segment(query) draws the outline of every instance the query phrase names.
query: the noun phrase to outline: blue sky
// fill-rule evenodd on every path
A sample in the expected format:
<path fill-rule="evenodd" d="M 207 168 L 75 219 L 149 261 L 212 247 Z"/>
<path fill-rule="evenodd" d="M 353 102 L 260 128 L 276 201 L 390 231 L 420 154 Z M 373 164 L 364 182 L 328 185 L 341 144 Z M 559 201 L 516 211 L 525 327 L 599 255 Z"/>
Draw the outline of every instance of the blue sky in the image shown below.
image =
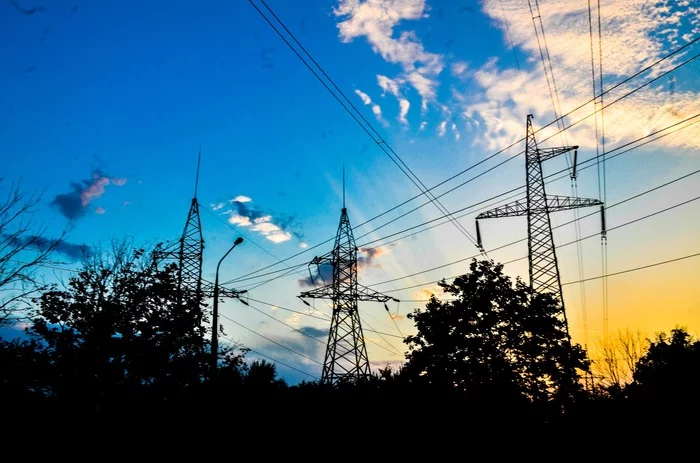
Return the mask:
<path fill-rule="evenodd" d="M 202 149 L 199 195 L 206 246 L 204 275 L 212 280 L 216 261 L 241 230 L 249 239 L 222 266 L 225 281 L 276 262 L 250 240 L 282 259 L 335 235 L 341 204 L 341 168 L 345 164 L 349 215 L 355 225 L 417 194 L 417 189 L 369 139 L 247 2 L 131 1 L 24 1 L 0 3 L 1 76 L 0 111 L 4 179 L 21 180 L 26 191 L 44 191 L 43 207 L 37 217 L 56 236 L 67 225 L 66 210 L 77 213 L 67 241 L 99 247 L 115 237 L 131 236 L 140 244 L 179 237 L 193 191 L 197 152 Z M 524 136 L 525 115 L 532 110 L 537 128 L 555 119 L 526 0 L 449 1 L 389 0 L 384 2 L 272 0 L 267 2 L 424 183 L 432 186 Z M 698 36 L 698 3 L 690 2 L 601 1 L 605 89 Z M 699 64 L 694 61 L 605 112 L 608 149 L 699 113 Z M 540 1 L 540 7 L 564 113 L 590 99 L 592 94 L 589 31 L 585 1 Z M 608 203 L 615 202 L 699 168 L 700 131 L 696 125 L 607 163 Z M 698 205 L 693 203 L 610 236 L 610 271 L 614 271 L 697 251 Z M 649 303 L 630 299 L 632 276 L 611 281 L 611 327 L 668 330 L 670 321 L 700 329 L 700 295 L 682 276 L 699 270 L 697 263 L 686 262 L 669 269 L 683 298 Z M 383 248 L 359 274 L 365 285 L 395 278 L 475 254 L 475 247 L 449 224 Z M 450 211 L 523 184 L 523 159 L 517 159 L 441 199 Z M 227 302 L 223 313 L 318 360 L 323 358 L 323 347 L 236 302 Z M 691 178 L 610 212 L 610 226 L 698 195 L 700 182 Z M 291 275 L 251 291 L 251 297 L 297 310 L 309 309 L 298 301 L 300 275 Z M 229 337 L 316 375 L 321 368 L 223 320 Z M 596 154 L 593 118 L 543 145 L 580 144 L 579 160 Z M 512 220 L 485 222 L 482 229 L 487 249 L 524 236 L 525 222 Z M 361 240 L 359 244 L 439 216 L 437 209 L 429 205 Z M 374 288 L 387 291 L 458 274 L 469 266 L 467 262 Z M 590 343 L 600 335 L 600 286 L 594 283 L 586 287 Z M 583 343 L 580 287 L 565 289 L 574 338 Z M 382 306 L 362 305 L 363 320 L 379 331 L 398 332 Z M 257 304 L 259 308 L 301 329 L 328 329 L 324 322 Z M 612 99 L 699 52 L 696 45 L 610 95 Z M 585 276 L 600 275 L 600 244 L 593 238 L 582 245 Z M 562 280 L 579 280 L 576 246 L 561 248 Z M 578 195 L 598 198 L 596 168 L 580 172 Z M 401 357 L 369 343 L 370 359 L 378 362 L 397 362 Z M 526 247 L 517 245 L 490 256 L 503 262 L 526 254 Z M 435 285 L 392 293 L 402 299 L 423 299 Z M 356 231 L 356 237 L 420 203 L 416 201 Z M 441 192 L 523 148 L 519 146 L 435 192 Z M 404 334 L 413 328 L 404 314 L 417 304 L 402 303 L 397 321 Z M 562 243 L 575 238 L 573 226 L 560 228 L 554 237 Z M 572 194 L 567 180 L 551 183 L 550 193 Z M 582 221 L 582 236 L 596 231 L 600 224 L 595 217 Z M 330 250 L 328 245 L 289 261 L 295 265 Z M 510 275 L 528 276 L 525 262 L 506 266 Z M 567 119 L 569 123 L 592 112 L 590 104 Z M 665 318 L 659 319 L 652 306 L 669 303 Z M 294 382 L 303 376 L 282 367 L 279 372 Z M 550 172 L 566 167 L 562 158 L 545 167 Z M 564 212 L 553 220 L 561 224 L 574 216 Z M 473 233 L 473 214 L 461 221 Z M 384 340 L 368 333 L 372 341 L 391 349 Z M 70 255 L 56 259 L 74 268 Z M 660 282 L 657 270 L 650 270 L 649 280 Z M 400 351 L 400 340 L 387 338 Z M 253 223 L 241 215 L 241 204 Z"/>

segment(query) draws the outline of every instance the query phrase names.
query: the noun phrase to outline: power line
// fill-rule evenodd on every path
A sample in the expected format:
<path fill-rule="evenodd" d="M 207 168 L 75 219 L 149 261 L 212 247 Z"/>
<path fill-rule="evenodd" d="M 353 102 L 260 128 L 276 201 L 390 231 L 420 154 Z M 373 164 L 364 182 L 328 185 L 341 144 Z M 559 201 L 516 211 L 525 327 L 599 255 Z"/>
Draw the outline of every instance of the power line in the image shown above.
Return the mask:
<path fill-rule="evenodd" d="M 274 304 L 255 299 L 249 297 L 248 299 L 258 303 L 278 308 L 278 309 L 298 314 L 327 322 L 331 320 L 331 318 L 327 316 L 324 318 L 316 316 L 315 315 L 296 310 L 284 307 L 277 304 Z M 374 330 L 370 330 L 365 329 L 362 331 L 365 331 L 399 338 L 403 337 L 388 333 Z"/>
<path fill-rule="evenodd" d="M 306 372 L 274 358 L 244 345 L 244 344 L 234 341 L 228 337 L 222 336 L 222 337 L 232 343 L 237 347 L 241 347 L 257 355 L 264 357 L 273 362 L 280 365 L 303 374 L 319 381 L 319 377 Z"/>
<path fill-rule="evenodd" d="M 700 122 L 700 119 L 687 125 L 679 127 L 678 126 L 684 123 L 700 117 L 700 113 L 673 124 L 619 146 L 608 152 L 606 156 L 606 162 L 621 155 L 673 134 L 678 131 L 689 127 Z M 380 246 L 366 248 L 366 246 L 403 233 L 422 226 L 435 222 L 445 217 L 438 217 L 422 223 L 376 239 L 359 245 L 359 247 L 366 249 L 372 249 Z M 454 214 L 468 210 L 480 205 L 516 191 L 523 189 L 524 185 L 517 187 L 452 212 Z M 551 179 L 546 182 L 548 184 L 562 179 L 569 176 L 565 172 L 569 169 L 563 169 L 548 175 L 544 178 L 548 179 L 564 172 L 564 174 L 556 178 Z M 382 244 L 384 246 L 391 243 L 417 234 L 447 223 L 443 222 L 413 233 Z M 579 172 L 595 165 L 584 165 L 598 160 L 603 155 L 598 155 L 579 163 Z M 281 278 L 291 273 L 287 270 L 278 270 L 270 273 L 287 272 L 283 275 L 279 275 L 264 282 L 259 285 L 266 284 L 276 279 Z M 617 151 L 635 144 L 647 138 L 651 139 L 610 156 L 610 154 Z M 484 208 L 478 210 L 465 213 L 456 217 L 461 218 L 471 214 L 475 213 Z M 522 195 L 518 194 L 507 197 L 501 201 L 505 201 Z M 656 138 L 650 138 L 670 129 L 674 129 L 668 132 L 655 137 Z M 658 188 L 654 188 L 647 191 L 653 191 Z M 298 266 L 308 265 L 303 263 Z M 589 217 L 587 215 L 580 218 Z M 491 207 L 488 205 L 483 208 Z"/>
<path fill-rule="evenodd" d="M 668 260 L 654 263 L 638 267 L 628 269 L 612 273 L 601 275 L 594 277 L 587 278 L 586 281 L 589 281 L 618 275 L 637 271 L 666 264 L 675 262 L 691 258 L 700 256 L 700 251 L 699 253 L 691 254 Z M 567 285 L 572 284 L 579 283 L 579 281 L 572 281 L 570 282 L 562 283 L 562 285 Z"/>
<path fill-rule="evenodd" d="M 479 253 L 471 256 L 432 268 L 389 280 L 368 285 L 370 287 L 388 283 L 416 276 L 469 260 L 478 257 Z M 700 196 L 691 199 L 639 218 L 624 223 L 608 229 L 609 232 L 671 210 L 697 200 Z M 693 175 L 700 173 L 700 168 L 698 170 L 660 186 L 638 194 L 634 196 L 618 202 L 610 206 L 604 208 L 609 209 L 656 190 Z M 490 252 L 502 249 L 527 240 L 527 238 L 522 238 L 491 249 Z M 559 245 L 558 248 L 570 245 L 599 235 L 599 233 L 595 233 L 585 237 Z M 578 219 L 574 219 L 568 222 L 559 225 L 552 228 L 559 228 L 598 213 L 596 212 L 582 216 Z M 386 292 L 394 292 L 415 287 L 415 286 L 405 288 L 383 291 Z M 519 260 L 527 258 L 527 256 L 516 259 Z M 425 284 L 432 284 L 436 281 L 424 283 Z"/>
<path fill-rule="evenodd" d="M 311 361 L 320 365 L 323 365 L 323 363 L 304 354 L 286 346 L 250 328 L 249 328 L 242 324 L 223 314 L 219 314 L 224 318 L 237 325 L 265 339 L 270 342 L 291 352 L 299 356 L 307 359 Z"/>
<path fill-rule="evenodd" d="M 397 166 L 416 187 L 443 213 L 448 213 L 444 205 L 433 196 L 431 192 L 410 168 L 364 116 L 311 55 L 268 5 L 264 0 L 260 1 L 292 39 L 311 60 L 314 64 L 342 97 L 362 120 L 364 125 L 348 107 L 331 89 L 286 38 L 281 32 L 253 2 L 249 0 L 249 2 L 312 73 L 372 140 Z M 475 238 L 456 220 L 452 219 L 453 225 L 473 244 L 478 247 Z"/>
<path fill-rule="evenodd" d="M 601 93 L 601 95 L 606 94 L 619 87 L 656 66 L 662 62 L 681 52 L 686 48 L 696 43 L 700 38 L 698 37 L 689 42 L 632 75 L 624 79 Z M 523 137 L 504 148 L 488 156 L 484 159 L 469 167 L 453 175 L 430 188 L 432 190 L 460 176 L 487 161 L 511 148 L 524 140 Z M 694 56 L 662 74 L 648 81 L 642 85 L 622 96 L 608 105 L 609 106 L 633 94 L 637 91 L 645 87 L 668 74 L 696 59 L 700 54 Z M 356 227 L 358 228 L 396 209 L 423 195 L 419 194 L 371 218 Z M 334 240 L 334 238 L 329 238 L 323 242 L 308 248 L 282 260 L 284 261 L 289 260 Z M 240 278 L 247 277 L 268 269 L 276 265 L 275 263 L 263 267 L 259 269 L 241 276 Z M 591 99 L 561 116 L 565 117 L 584 107 L 596 99 Z M 601 108 L 565 128 L 568 129 L 600 111 Z M 555 123 L 558 119 L 539 128 L 535 133 L 538 133 Z M 441 196 L 450 192 L 468 183 L 471 179 L 442 194 Z M 502 165 L 518 156 L 521 152 L 498 165 Z M 558 131 L 540 142 L 543 142 L 557 135 Z M 234 278 L 226 283 L 234 282 L 238 278 Z"/>

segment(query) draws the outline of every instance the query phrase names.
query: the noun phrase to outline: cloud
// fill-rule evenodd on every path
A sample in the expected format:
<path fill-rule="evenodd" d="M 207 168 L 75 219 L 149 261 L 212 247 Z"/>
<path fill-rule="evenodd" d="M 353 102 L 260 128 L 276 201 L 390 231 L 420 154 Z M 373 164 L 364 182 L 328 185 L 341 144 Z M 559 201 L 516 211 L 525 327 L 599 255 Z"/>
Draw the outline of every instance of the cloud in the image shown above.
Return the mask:
<path fill-rule="evenodd" d="M 459 131 L 458 131 L 456 123 L 452 123 L 451 125 L 451 129 L 454 135 L 455 139 L 455 141 L 459 141 L 461 136 Z"/>
<path fill-rule="evenodd" d="M 422 121 L 420 124 L 419 130 L 421 131 L 424 130 L 427 125 L 427 122 L 426 121 Z"/>
<path fill-rule="evenodd" d="M 293 217 L 284 217 L 275 224 L 272 215 L 266 213 L 256 207 L 247 205 L 253 200 L 246 196 L 240 195 L 229 201 L 235 209 L 227 211 L 229 223 L 236 226 L 247 227 L 263 236 L 268 240 L 276 244 L 288 241 L 292 239 L 293 234 L 299 237 L 303 236 L 301 233 L 284 229 L 293 222 Z"/>
<path fill-rule="evenodd" d="M 211 209 L 214 211 L 215 211 L 219 210 L 223 208 L 225 204 L 221 202 L 219 203 L 214 203 L 210 204 Z"/>
<path fill-rule="evenodd" d="M 105 192 L 105 187 L 110 184 L 110 178 L 97 169 L 93 173 L 90 179 L 79 182 L 70 182 L 71 191 L 65 193 L 57 194 L 49 204 L 57 209 L 67 219 L 76 219 L 84 216 L 87 210 L 87 206 L 94 200 L 103 196 Z M 126 178 L 113 178 L 111 182 L 120 187 L 126 183 Z"/>
<path fill-rule="evenodd" d="M 368 248 L 360 248 L 358 257 L 357 261 L 358 267 L 358 271 L 363 269 L 372 267 L 377 268 L 381 266 L 375 263 L 376 259 L 391 252 L 392 245 L 388 247 L 384 247 Z"/>
<path fill-rule="evenodd" d="M 445 135 L 446 131 L 446 127 L 447 121 L 442 121 L 439 125 L 437 129 L 437 133 L 439 137 L 443 137 Z"/>
<path fill-rule="evenodd" d="M 430 299 L 430 297 L 434 295 L 437 297 L 445 292 L 437 285 L 432 286 L 423 288 L 413 293 L 413 299 L 418 300 L 425 300 Z"/>
<path fill-rule="evenodd" d="M 332 282 L 333 278 L 333 266 L 329 263 L 318 265 L 312 274 L 305 278 L 298 280 L 299 286 L 303 288 L 313 288 L 317 286 L 323 286 Z"/>
<path fill-rule="evenodd" d="M 305 249 L 309 247 L 309 245 L 307 243 L 303 242 L 302 241 L 299 245 L 300 248 Z"/>
<path fill-rule="evenodd" d="M 329 330 L 328 328 L 321 329 L 310 326 L 303 326 L 298 330 L 310 336 L 317 338 L 324 338 L 328 336 Z"/>
<path fill-rule="evenodd" d="M 399 121 L 404 124 L 408 124 L 406 117 L 410 107 L 410 103 L 408 100 L 404 99 L 399 99 L 400 108 Z"/>
<path fill-rule="evenodd" d="M 373 248 L 360 248 L 357 259 L 357 268 L 358 272 L 368 268 L 378 268 L 381 266 L 375 261 L 380 257 L 390 253 L 395 244 Z M 329 284 L 333 281 L 333 266 L 329 263 L 325 263 L 316 267 L 310 276 L 298 280 L 299 286 L 303 288 L 312 288 Z"/>
<path fill-rule="evenodd" d="M 291 325 L 298 325 L 301 319 L 301 315 L 296 313 L 294 314 L 284 320 L 287 323 Z"/>
<path fill-rule="evenodd" d="M 485 0 L 483 10 L 505 34 L 504 12 L 509 21 L 509 27 L 515 46 L 527 56 L 521 71 L 500 64 L 495 58 L 469 74 L 476 88 L 462 94 L 455 92 L 462 117 L 476 128 L 476 142 L 490 149 L 498 149 L 524 136 L 525 114 L 535 113 L 535 123 L 540 126 L 555 119 L 549 91 L 540 61 L 540 54 L 529 10 L 516 0 Z M 683 8 L 673 2 L 665 1 L 627 0 L 601 3 L 601 24 L 603 32 L 603 50 L 604 80 L 606 88 L 652 63 L 679 45 L 679 31 L 698 28 L 697 19 L 700 9 Z M 540 4 L 563 114 L 592 97 L 591 62 L 587 3 L 574 0 L 561 0 Z M 680 121 L 700 111 L 700 96 L 694 87 L 688 86 L 682 91 L 669 92 L 667 86 L 660 81 L 605 109 L 606 143 L 618 144 Z M 688 57 L 682 53 L 667 60 L 649 72 L 624 85 L 605 96 L 605 103 L 613 101 L 644 82 Z M 588 149 L 595 148 L 595 117 L 589 117 L 567 132 L 568 144 L 576 144 Z M 658 142 L 673 148 L 700 148 L 700 138 L 686 130 Z M 594 107 L 590 104 L 566 117 L 567 125 L 593 113 Z M 594 37 L 594 59 L 596 71 L 599 66 L 597 37 Z M 540 140 L 556 132 L 553 127 L 537 136 Z M 567 142 L 558 136 L 551 143 Z M 593 20 L 597 23 L 597 11 L 593 8 Z"/>
<path fill-rule="evenodd" d="M 11 246 L 26 246 L 27 249 L 42 251 L 49 249 L 51 246 L 55 246 L 54 251 L 74 260 L 92 255 L 93 251 L 90 246 L 83 244 L 76 244 L 61 240 L 50 239 L 37 235 L 14 236 L 3 234 L 3 239 L 7 239 Z"/>
<path fill-rule="evenodd" d="M 407 82 L 412 85 L 422 98 L 422 108 L 426 109 L 427 103 L 436 97 L 437 77 L 443 69 L 443 57 L 439 54 L 427 52 L 413 31 L 403 31 L 395 38 L 394 29 L 402 20 L 417 20 L 425 17 L 426 0 L 369 0 L 362 2 L 358 0 L 341 0 L 333 11 L 336 17 L 341 18 L 338 24 L 339 36 L 343 42 L 349 42 L 358 37 L 365 37 L 375 53 L 379 54 L 387 62 L 399 65 L 403 71 L 394 79 L 380 81 L 380 87 L 397 95 L 399 83 Z M 382 86 L 382 82 L 388 84 L 390 80 L 397 86 Z"/>
<path fill-rule="evenodd" d="M 381 108 L 378 104 L 374 104 L 372 107 L 372 111 L 378 121 L 382 123 L 384 125 L 388 125 L 388 123 L 383 119 L 382 114 Z"/>
<path fill-rule="evenodd" d="M 466 72 L 468 68 L 467 64 L 463 61 L 459 61 L 452 64 L 451 69 L 453 76 L 458 77 L 463 77 Z"/>
<path fill-rule="evenodd" d="M 110 180 L 112 184 L 119 187 L 124 186 L 127 182 L 127 178 L 111 178 Z"/>
<path fill-rule="evenodd" d="M 378 85 L 383 89 L 384 93 L 388 92 L 398 98 L 399 96 L 399 82 L 388 77 L 378 74 L 377 77 Z"/>
<path fill-rule="evenodd" d="M 364 105 L 370 105 L 372 102 L 371 98 L 365 93 L 358 89 L 356 89 L 355 92 L 361 99 Z"/>
<path fill-rule="evenodd" d="M 99 207 L 99 206 L 95 208 L 95 213 L 101 215 L 105 213 L 106 211 L 103 207 Z"/>

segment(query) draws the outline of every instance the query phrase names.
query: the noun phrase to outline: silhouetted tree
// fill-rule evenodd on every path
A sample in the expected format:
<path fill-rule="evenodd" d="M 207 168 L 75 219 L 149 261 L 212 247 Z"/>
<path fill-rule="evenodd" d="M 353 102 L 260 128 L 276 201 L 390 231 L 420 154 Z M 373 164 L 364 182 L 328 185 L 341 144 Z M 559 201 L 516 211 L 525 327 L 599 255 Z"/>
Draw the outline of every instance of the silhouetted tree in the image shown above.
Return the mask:
<path fill-rule="evenodd" d="M 448 392 L 459 392 L 472 399 L 548 401 L 554 399 L 568 401 L 582 391 L 577 370 L 585 370 L 589 367 L 584 352 L 579 345 L 571 345 L 562 319 L 558 302 L 550 294 L 538 294 L 518 278 L 514 284 L 502 271 L 503 266 L 487 260 L 479 261 L 473 260 L 470 266 L 470 272 L 455 279 L 450 285 L 443 280 L 439 285 L 445 292 L 455 297 L 454 301 L 440 301 L 433 296 L 424 310 L 417 309 L 408 317 L 415 321 L 418 333 L 405 339 L 410 349 L 402 374 L 416 384 L 429 386 Z"/>
<path fill-rule="evenodd" d="M 263 360 L 254 360 L 247 368 L 247 373 L 245 376 L 245 385 L 251 388 L 284 389 L 287 387 L 286 382 L 282 379 L 277 378 L 276 364 Z"/>
<path fill-rule="evenodd" d="M 594 374 L 597 378 L 598 387 L 605 393 L 612 397 L 620 397 L 625 386 L 631 382 L 633 373 L 638 362 L 648 347 L 650 341 L 639 331 L 621 330 L 606 339 L 601 340 L 598 347 L 599 357 L 593 364 Z"/>
<path fill-rule="evenodd" d="M 697 403 L 700 387 L 700 341 L 693 340 L 691 336 L 684 328 L 672 329 L 670 339 L 665 333 L 661 333 L 650 343 L 646 352 L 637 362 L 633 375 L 633 381 L 626 389 L 626 394 L 632 399 L 649 401 L 686 403 L 690 401 Z"/>
<path fill-rule="evenodd" d="M 44 393 L 52 400 L 68 404 L 83 404 L 89 409 L 98 410 L 135 399 L 148 399 L 152 404 L 192 397 L 209 375 L 208 344 L 205 340 L 206 329 L 199 323 L 202 301 L 178 297 L 177 270 L 174 264 L 158 269 L 142 250 L 131 250 L 127 244 L 116 247 L 109 257 L 94 257 L 63 289 L 56 286 L 42 293 L 36 301 L 37 307 L 33 314 L 33 324 L 26 331 L 37 347 L 33 354 L 48 357 L 47 371 L 39 375 L 39 380 L 45 381 Z M 222 352 L 222 371 L 229 381 L 242 362 L 233 350 Z M 31 384 L 36 379 L 25 376 L 25 384 Z M 15 350 L 22 349 L 22 344 L 10 346 Z M 24 362 L 28 364 L 35 360 L 25 357 Z"/>
<path fill-rule="evenodd" d="M 0 325 L 9 325 L 22 318 L 19 314 L 28 304 L 33 296 L 46 286 L 37 278 L 36 271 L 38 267 L 50 263 L 50 257 L 60 244 L 67 231 L 65 229 L 59 238 L 51 240 L 44 237 L 45 229 L 39 229 L 32 218 L 42 197 L 38 194 L 28 195 L 22 191 L 19 184 L 10 185 L 6 187 L 4 178 L 0 178 Z"/>

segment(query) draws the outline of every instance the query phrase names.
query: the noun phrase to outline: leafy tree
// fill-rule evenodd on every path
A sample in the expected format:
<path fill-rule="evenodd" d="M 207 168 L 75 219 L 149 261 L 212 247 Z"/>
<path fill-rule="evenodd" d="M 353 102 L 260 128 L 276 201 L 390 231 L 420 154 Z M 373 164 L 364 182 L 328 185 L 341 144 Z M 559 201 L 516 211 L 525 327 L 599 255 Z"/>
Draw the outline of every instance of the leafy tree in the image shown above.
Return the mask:
<path fill-rule="evenodd" d="M 63 288 L 55 286 L 44 292 L 36 300 L 37 309 L 32 313 L 33 325 L 26 330 L 36 347 L 34 354 L 48 357 L 47 371 L 38 377 L 45 382 L 44 391 L 52 400 L 70 404 L 81 403 L 90 409 L 100 410 L 127 400 L 147 399 L 154 404 L 190 397 L 197 393 L 208 376 L 208 344 L 205 340 L 206 329 L 200 323 L 203 306 L 201 301 L 178 297 L 177 270 L 174 264 L 158 269 L 143 250 L 131 250 L 126 244 L 115 248 L 110 258 L 95 257 Z M 230 351 L 224 351 L 222 365 L 226 378 L 230 379 L 241 364 L 240 356 Z M 13 350 L 21 349 L 22 345 L 14 345 Z M 26 384 L 35 379 L 25 377 Z M 25 357 L 25 364 L 33 360 Z"/>
<path fill-rule="evenodd" d="M 409 378 L 412 383 L 461 394 L 470 399 L 526 400 L 544 402 L 554 399 L 567 402 L 582 391 L 577 370 L 586 370 L 588 366 L 584 350 L 578 345 L 571 345 L 564 323 L 560 316 L 560 307 L 557 300 L 549 294 L 538 294 L 518 278 L 514 283 L 502 271 L 503 265 L 486 260 L 480 261 L 472 260 L 469 273 L 455 279 L 451 284 L 441 281 L 441 288 L 456 299 L 441 302 L 433 296 L 424 310 L 417 309 L 408 317 L 415 321 L 418 332 L 404 341 L 409 345 L 408 361 L 400 374 Z"/>
<path fill-rule="evenodd" d="M 627 387 L 626 392 L 629 397 L 637 400 L 686 402 L 690 400 L 698 403 L 698 387 L 700 383 L 700 341 L 694 340 L 686 330 L 681 328 L 671 330 L 671 337 L 662 332 L 650 343 L 646 352 L 638 361 L 633 373 L 633 382 Z"/>

